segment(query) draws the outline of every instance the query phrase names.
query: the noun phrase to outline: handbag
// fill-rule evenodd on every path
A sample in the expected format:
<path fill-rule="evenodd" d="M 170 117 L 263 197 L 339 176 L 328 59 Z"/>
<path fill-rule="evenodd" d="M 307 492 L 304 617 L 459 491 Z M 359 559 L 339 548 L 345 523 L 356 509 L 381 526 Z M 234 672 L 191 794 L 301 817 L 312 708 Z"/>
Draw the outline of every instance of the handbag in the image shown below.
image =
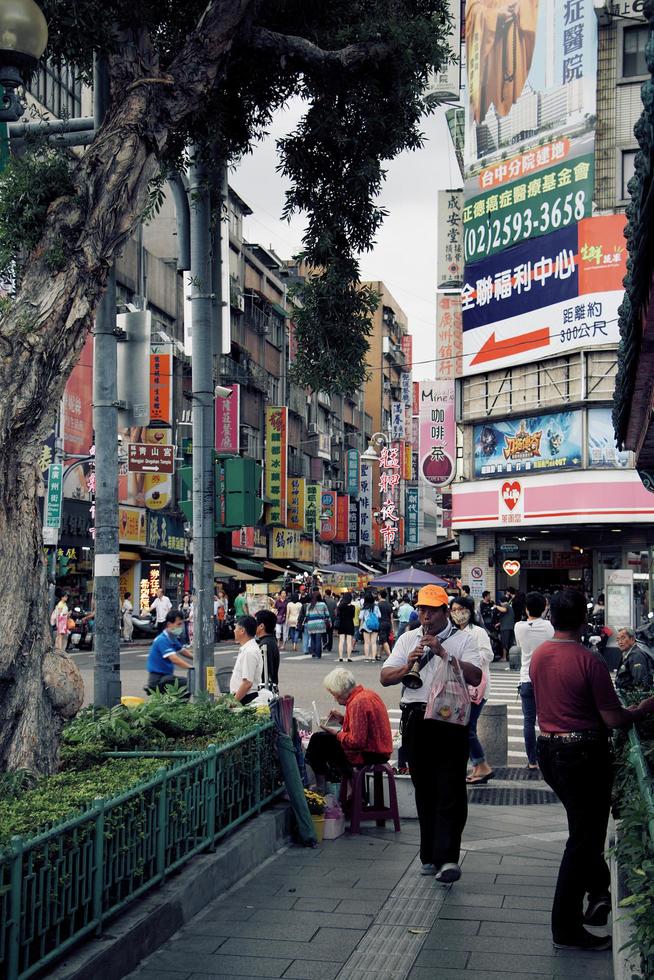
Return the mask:
<path fill-rule="evenodd" d="M 434 678 L 427 701 L 424 718 L 463 726 L 469 723 L 471 707 L 470 695 L 458 659 L 441 658 L 435 669 Z"/>

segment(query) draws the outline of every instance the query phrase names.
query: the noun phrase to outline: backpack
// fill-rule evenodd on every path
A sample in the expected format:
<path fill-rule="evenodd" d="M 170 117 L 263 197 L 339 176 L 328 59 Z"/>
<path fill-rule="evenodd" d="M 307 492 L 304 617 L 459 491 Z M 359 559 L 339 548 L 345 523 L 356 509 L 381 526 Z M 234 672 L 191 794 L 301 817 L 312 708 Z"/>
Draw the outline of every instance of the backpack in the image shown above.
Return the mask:
<path fill-rule="evenodd" d="M 635 644 L 621 663 L 616 674 L 616 686 L 618 690 L 629 689 L 638 687 L 643 690 L 649 690 L 654 688 L 654 655 L 639 644 Z"/>
<path fill-rule="evenodd" d="M 380 624 L 380 620 L 374 608 L 369 610 L 368 609 L 365 619 L 365 626 L 367 630 L 372 631 L 378 631 Z"/>

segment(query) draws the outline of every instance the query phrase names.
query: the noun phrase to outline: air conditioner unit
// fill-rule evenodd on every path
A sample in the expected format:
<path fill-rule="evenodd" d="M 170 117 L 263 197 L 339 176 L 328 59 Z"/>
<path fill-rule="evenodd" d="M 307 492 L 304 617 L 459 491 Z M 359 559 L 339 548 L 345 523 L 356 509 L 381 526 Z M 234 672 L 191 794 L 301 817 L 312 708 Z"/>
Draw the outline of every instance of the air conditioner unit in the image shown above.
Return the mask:
<path fill-rule="evenodd" d="M 307 429 L 309 435 L 315 435 L 319 434 L 318 424 L 312 422 L 308 424 Z"/>
<path fill-rule="evenodd" d="M 245 308 L 245 298 L 243 294 L 238 294 L 236 297 L 236 304 L 235 302 L 236 307 L 240 312 L 244 312 Z"/>

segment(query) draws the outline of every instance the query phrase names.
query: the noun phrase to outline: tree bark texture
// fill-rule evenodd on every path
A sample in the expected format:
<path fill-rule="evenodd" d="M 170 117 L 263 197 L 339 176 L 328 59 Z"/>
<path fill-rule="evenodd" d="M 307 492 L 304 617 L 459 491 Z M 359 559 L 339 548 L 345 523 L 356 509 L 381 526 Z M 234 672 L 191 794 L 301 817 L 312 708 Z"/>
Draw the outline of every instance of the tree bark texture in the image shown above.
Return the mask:
<path fill-rule="evenodd" d="M 254 0 L 213 0 L 166 74 L 160 72 L 146 35 L 130 38 L 121 57 L 110 60 L 112 100 L 108 118 L 76 169 L 76 195 L 52 203 L 40 244 L 30 257 L 20 291 L 10 312 L 0 320 L 0 576 L 3 585 L 0 600 L 0 769 L 27 768 L 45 774 L 56 769 L 58 734 L 64 719 L 80 707 L 80 677 L 71 659 L 54 654 L 47 614 L 46 572 L 38 503 L 39 476 L 37 462 L 43 443 L 51 428 L 64 387 L 91 328 L 95 309 L 106 285 L 107 273 L 120 250 L 136 228 L 147 201 L 149 182 L 156 176 L 169 133 L 190 117 L 219 81 L 231 49 L 243 28 Z M 65 270 L 52 274 L 47 263 L 49 249 L 64 241 L 69 257 Z"/>

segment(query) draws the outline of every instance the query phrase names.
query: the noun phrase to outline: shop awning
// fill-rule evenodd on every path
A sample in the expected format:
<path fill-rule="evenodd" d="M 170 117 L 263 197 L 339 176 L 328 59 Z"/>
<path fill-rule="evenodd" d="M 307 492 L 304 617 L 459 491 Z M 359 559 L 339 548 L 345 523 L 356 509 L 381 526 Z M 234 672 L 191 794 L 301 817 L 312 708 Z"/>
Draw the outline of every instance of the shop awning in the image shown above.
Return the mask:
<path fill-rule="evenodd" d="M 267 560 L 263 562 L 263 567 L 265 570 L 279 573 L 284 577 L 288 569 L 270 561 Z"/>
<path fill-rule="evenodd" d="M 226 566 L 219 563 L 214 562 L 214 577 L 225 578 L 230 578 L 240 582 L 250 582 L 259 581 L 258 577 Z"/>
<path fill-rule="evenodd" d="M 286 319 L 290 318 L 290 313 L 286 310 L 279 304 L 272 302 L 272 308 L 280 315 Z"/>
<path fill-rule="evenodd" d="M 230 555 L 224 557 L 235 565 L 238 570 L 263 577 L 264 567 L 261 563 L 245 558 L 240 558 Z"/>
<path fill-rule="evenodd" d="M 458 541 L 452 538 L 440 543 L 402 553 L 393 553 L 393 562 L 408 562 L 412 564 L 450 556 L 451 551 L 458 549 Z"/>

